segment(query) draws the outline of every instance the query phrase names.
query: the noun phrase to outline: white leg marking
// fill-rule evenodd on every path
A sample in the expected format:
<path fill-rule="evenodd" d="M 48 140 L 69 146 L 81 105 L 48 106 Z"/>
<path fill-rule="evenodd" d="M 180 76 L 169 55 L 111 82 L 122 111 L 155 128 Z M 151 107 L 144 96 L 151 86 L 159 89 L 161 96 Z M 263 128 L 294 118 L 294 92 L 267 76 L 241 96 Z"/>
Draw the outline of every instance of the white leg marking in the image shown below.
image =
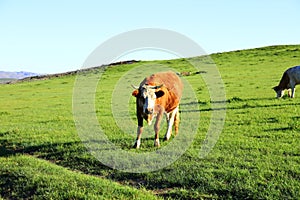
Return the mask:
<path fill-rule="evenodd" d="M 172 131 L 172 127 L 174 123 L 175 115 L 176 115 L 178 111 L 178 107 L 176 107 L 171 113 L 167 113 L 169 114 L 168 118 L 170 119 L 168 121 L 167 119 L 168 126 L 167 131 L 165 136 L 165 140 L 169 140 L 171 136 Z"/>
<path fill-rule="evenodd" d="M 292 91 L 291 98 L 294 98 L 295 94 L 295 87 L 296 86 L 292 87 Z"/>
<path fill-rule="evenodd" d="M 295 85 L 296 85 L 294 81 L 292 80 L 291 79 L 289 84 L 291 88 L 291 96 L 289 97 L 294 98 L 295 92 Z"/>
<path fill-rule="evenodd" d="M 138 148 L 136 149 L 140 148 L 141 140 L 139 139 L 137 139 L 135 143 L 135 148 Z"/>
<path fill-rule="evenodd" d="M 159 139 L 155 139 L 154 142 L 154 146 L 156 147 L 160 147 L 160 144 Z"/>
<path fill-rule="evenodd" d="M 292 89 L 288 89 L 288 97 L 292 97 L 291 90 Z M 282 96 L 283 96 L 283 95 L 282 94 Z"/>
<path fill-rule="evenodd" d="M 135 143 L 133 147 L 138 149 L 139 147 L 140 149 L 141 140 L 141 136 L 143 131 L 143 127 L 139 126 L 138 125 L 137 132 L 137 137 Z"/>

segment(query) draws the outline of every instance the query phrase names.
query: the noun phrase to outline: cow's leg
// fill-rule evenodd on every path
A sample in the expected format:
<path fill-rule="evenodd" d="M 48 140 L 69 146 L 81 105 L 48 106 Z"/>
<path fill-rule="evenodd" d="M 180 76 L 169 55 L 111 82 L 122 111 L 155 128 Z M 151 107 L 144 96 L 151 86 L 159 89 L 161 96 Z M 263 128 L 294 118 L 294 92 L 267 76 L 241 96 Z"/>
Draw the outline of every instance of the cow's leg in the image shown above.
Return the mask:
<path fill-rule="evenodd" d="M 143 118 L 139 117 L 138 118 L 138 122 L 137 133 L 137 137 L 134 145 L 133 148 L 138 148 L 136 149 L 140 148 L 141 141 L 141 137 L 143 130 Z"/>
<path fill-rule="evenodd" d="M 291 97 L 291 89 L 288 89 L 288 97 Z"/>
<path fill-rule="evenodd" d="M 294 80 L 293 82 L 292 78 L 289 83 L 289 85 L 291 89 L 291 94 L 289 91 L 289 96 L 290 98 L 294 98 L 295 92 L 295 86 L 296 84 Z"/>
<path fill-rule="evenodd" d="M 292 86 L 291 90 L 291 94 L 290 97 L 293 98 L 294 98 L 295 94 L 295 86 Z"/>
<path fill-rule="evenodd" d="M 169 127 L 170 119 L 170 115 L 171 117 L 172 113 L 166 113 L 167 129 L 167 131 L 165 135 L 164 140 L 167 140 L 166 137 Z M 171 130 L 172 130 L 172 129 L 171 128 Z"/>
<path fill-rule="evenodd" d="M 288 89 L 288 95 L 290 98 L 294 98 L 295 89 L 295 85 L 294 81 L 290 80 L 289 85 L 287 85 L 291 88 Z"/>
<path fill-rule="evenodd" d="M 133 148 L 138 148 L 136 149 L 140 148 L 141 140 L 141 136 L 143 131 L 143 127 L 139 126 L 138 125 L 137 132 L 137 137 L 134 145 Z"/>
<path fill-rule="evenodd" d="M 154 146 L 159 147 L 160 145 L 159 140 L 159 136 L 160 124 L 163 116 L 163 112 L 159 112 L 156 118 L 156 121 L 154 127 L 155 135 Z"/>
<path fill-rule="evenodd" d="M 179 108 L 178 111 L 176 113 L 174 122 L 175 128 L 175 135 L 179 134 L 178 133 L 179 127 L 180 118 L 179 113 Z"/>
<path fill-rule="evenodd" d="M 169 140 L 171 136 L 172 132 L 172 127 L 174 123 L 175 117 L 176 116 L 178 111 L 178 107 L 176 107 L 170 114 L 169 116 L 168 125 L 167 131 L 165 135 L 165 139 L 164 137 L 165 140 Z"/>

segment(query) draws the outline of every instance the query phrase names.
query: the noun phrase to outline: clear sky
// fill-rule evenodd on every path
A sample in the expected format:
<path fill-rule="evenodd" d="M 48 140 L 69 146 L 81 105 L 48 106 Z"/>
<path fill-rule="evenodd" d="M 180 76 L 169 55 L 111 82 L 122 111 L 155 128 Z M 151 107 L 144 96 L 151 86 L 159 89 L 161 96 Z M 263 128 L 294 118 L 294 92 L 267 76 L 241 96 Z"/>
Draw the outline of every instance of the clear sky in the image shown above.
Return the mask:
<path fill-rule="evenodd" d="M 153 0 L 149 1 L 135 0 L 118 1 L 114 0 L 87 0 L 83 1 L 69 0 L 0 0 L 0 71 L 27 71 L 41 73 L 53 73 L 79 69 L 90 53 L 103 42 L 114 36 L 127 31 L 143 28 L 158 28 L 172 30 L 182 34 L 197 42 L 207 53 L 212 53 L 281 44 L 300 44 L 300 0 L 294 0 L 174 0 Z M 136 59 L 148 60 L 156 58 L 141 52 Z M 159 60 L 165 56 L 156 55 Z"/>

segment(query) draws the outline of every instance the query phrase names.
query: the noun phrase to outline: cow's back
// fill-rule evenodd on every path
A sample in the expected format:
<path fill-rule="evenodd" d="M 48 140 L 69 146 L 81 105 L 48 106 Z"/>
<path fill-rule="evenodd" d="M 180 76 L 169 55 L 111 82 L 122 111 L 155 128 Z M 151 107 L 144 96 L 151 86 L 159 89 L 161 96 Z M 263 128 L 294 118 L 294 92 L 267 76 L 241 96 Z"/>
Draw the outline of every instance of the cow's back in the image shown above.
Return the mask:
<path fill-rule="evenodd" d="M 146 78 L 141 82 L 140 86 L 146 84 L 154 86 L 158 86 L 161 85 L 168 90 L 168 92 L 172 93 L 172 97 L 173 95 L 178 99 L 176 100 L 180 101 L 182 95 L 183 87 L 182 81 L 180 79 L 174 72 L 170 71 L 166 72 L 160 72 L 152 75 Z"/>
<path fill-rule="evenodd" d="M 296 67 L 289 68 L 286 72 L 291 80 L 295 82 L 296 84 L 300 84 L 300 66 L 294 66 Z"/>

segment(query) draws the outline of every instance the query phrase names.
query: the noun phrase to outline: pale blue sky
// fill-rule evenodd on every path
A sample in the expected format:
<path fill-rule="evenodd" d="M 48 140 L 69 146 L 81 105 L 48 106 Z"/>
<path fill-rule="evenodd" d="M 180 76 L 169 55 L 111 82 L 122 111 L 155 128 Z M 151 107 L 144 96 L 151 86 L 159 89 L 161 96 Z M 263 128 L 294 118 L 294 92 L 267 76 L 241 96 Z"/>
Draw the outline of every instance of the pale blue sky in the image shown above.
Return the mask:
<path fill-rule="evenodd" d="M 300 44 L 300 0 L 250 0 L 246 1 L 240 0 L 184 0 L 179 1 L 171 0 L 154 0 L 150 1 L 134 0 L 120 1 L 112 0 L 106 1 L 44 0 L 0 0 L 0 71 L 28 71 L 40 73 L 53 73 L 79 69 L 90 53 L 103 42 L 114 36 L 127 31 L 143 28 L 155 28 L 168 29 L 183 34 L 198 43 L 207 53 L 211 53 L 282 44 Z M 137 55 L 136 59 L 160 59 L 169 57 L 161 55 L 152 56 L 146 52 Z"/>

